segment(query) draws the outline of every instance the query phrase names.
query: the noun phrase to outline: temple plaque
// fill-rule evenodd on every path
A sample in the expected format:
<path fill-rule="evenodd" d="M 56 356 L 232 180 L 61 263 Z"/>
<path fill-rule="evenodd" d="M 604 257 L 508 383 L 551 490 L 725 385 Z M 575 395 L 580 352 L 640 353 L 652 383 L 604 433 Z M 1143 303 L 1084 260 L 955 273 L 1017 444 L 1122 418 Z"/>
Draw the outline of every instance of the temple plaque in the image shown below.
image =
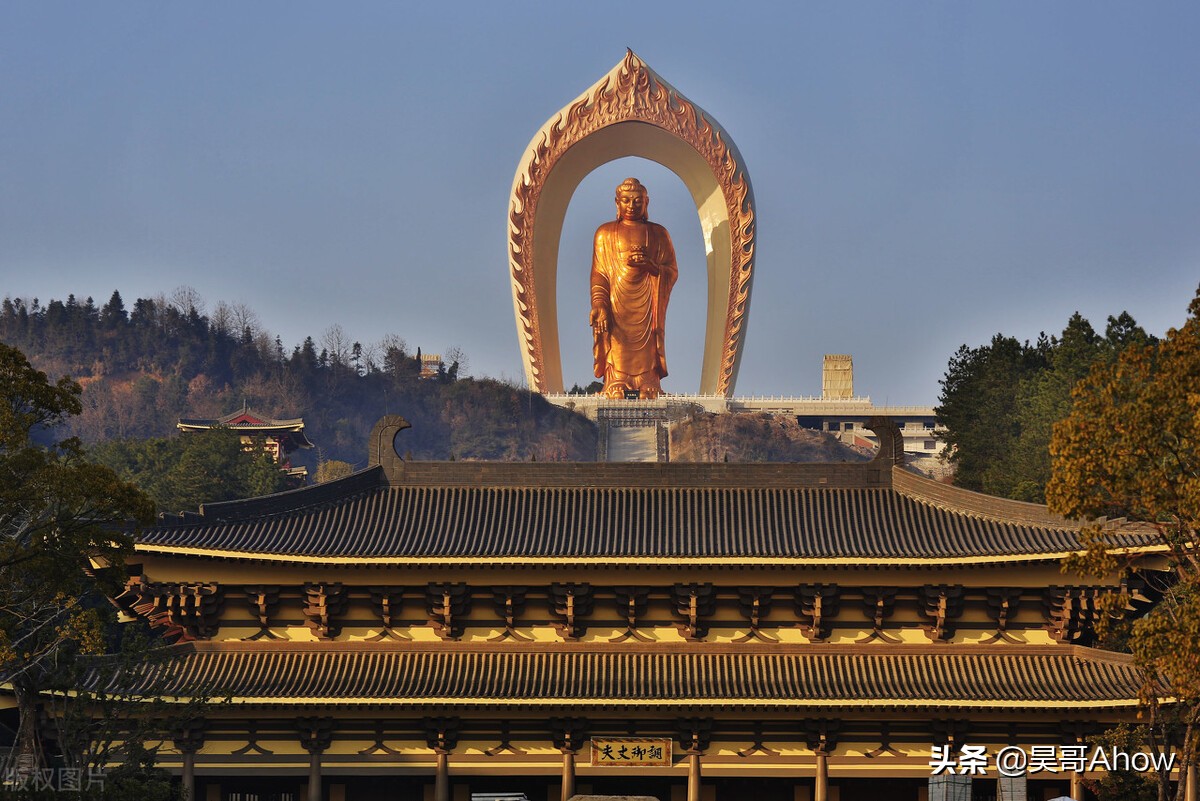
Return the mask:
<path fill-rule="evenodd" d="M 638 767 L 672 767 L 672 740 L 668 738 L 650 738 L 625 737 L 621 738 L 591 738 L 591 766 Z"/>

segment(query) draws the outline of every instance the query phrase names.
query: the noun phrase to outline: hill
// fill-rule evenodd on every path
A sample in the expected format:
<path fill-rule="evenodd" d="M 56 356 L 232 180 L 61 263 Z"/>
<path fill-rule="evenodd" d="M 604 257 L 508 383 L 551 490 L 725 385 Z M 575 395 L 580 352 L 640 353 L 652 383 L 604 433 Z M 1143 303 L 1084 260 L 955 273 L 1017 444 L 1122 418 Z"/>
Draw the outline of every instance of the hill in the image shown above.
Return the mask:
<path fill-rule="evenodd" d="M 243 304 L 218 304 L 210 315 L 194 290 L 183 287 L 168 297 L 138 298 L 129 311 L 117 290 L 103 306 L 72 296 L 43 305 L 36 299 L 5 298 L 0 306 L 0 340 L 23 350 L 37 367 L 51 376 L 70 375 L 83 386 L 83 413 L 72 422 L 73 433 L 86 443 L 173 436 L 180 417 L 211 418 L 247 406 L 261 414 L 278 418 L 304 417 L 308 438 L 318 445 L 318 452 L 301 452 L 292 460 L 315 469 L 319 460 L 341 460 L 359 468 L 365 465 L 368 434 L 377 419 L 388 412 L 402 414 L 414 424 L 403 440 L 409 454 L 416 459 L 594 460 L 596 451 L 596 427 L 582 416 L 547 403 L 541 396 L 496 380 L 462 378 L 465 356 L 456 351 L 433 377 L 421 378 L 420 349 L 413 353 L 398 335 L 364 345 L 334 326 L 287 351 L 278 337 L 263 329 L 255 312 Z"/>
<path fill-rule="evenodd" d="M 872 455 L 844 445 L 831 434 L 801 427 L 793 416 L 763 413 L 725 414 L 695 412 L 671 428 L 671 461 L 692 462 L 728 461 L 733 462 L 852 462 L 869 460 Z"/>

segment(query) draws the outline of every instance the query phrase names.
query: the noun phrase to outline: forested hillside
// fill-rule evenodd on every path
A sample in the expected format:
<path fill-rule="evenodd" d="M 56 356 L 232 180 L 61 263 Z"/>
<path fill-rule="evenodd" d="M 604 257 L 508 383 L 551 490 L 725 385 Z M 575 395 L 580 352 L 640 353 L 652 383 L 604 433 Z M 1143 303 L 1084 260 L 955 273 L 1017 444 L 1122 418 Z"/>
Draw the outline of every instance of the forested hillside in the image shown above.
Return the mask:
<path fill-rule="evenodd" d="M 70 422 L 72 432 L 87 443 L 172 436 L 179 417 L 216 417 L 247 406 L 261 414 L 279 418 L 304 417 L 308 436 L 320 451 L 300 452 L 294 460 L 315 469 L 318 459 L 346 461 L 358 468 L 365 465 L 368 433 L 384 413 L 403 414 L 414 426 L 402 437 L 407 451 L 416 459 L 594 460 L 597 430 L 584 417 L 546 403 L 539 395 L 494 380 L 461 378 L 464 358 L 459 352 L 448 354 L 446 368 L 433 378 L 421 379 L 419 356 L 397 335 L 378 343 L 356 343 L 337 325 L 289 349 L 262 325 L 254 311 L 243 304 L 218 303 L 209 314 L 195 291 L 182 287 L 169 297 L 139 298 L 129 308 L 118 291 L 99 307 L 92 298 L 40 301 L 5 297 L 0 308 L 0 340 L 22 350 L 38 368 L 51 376 L 69 375 L 83 385 L 83 412 Z"/>

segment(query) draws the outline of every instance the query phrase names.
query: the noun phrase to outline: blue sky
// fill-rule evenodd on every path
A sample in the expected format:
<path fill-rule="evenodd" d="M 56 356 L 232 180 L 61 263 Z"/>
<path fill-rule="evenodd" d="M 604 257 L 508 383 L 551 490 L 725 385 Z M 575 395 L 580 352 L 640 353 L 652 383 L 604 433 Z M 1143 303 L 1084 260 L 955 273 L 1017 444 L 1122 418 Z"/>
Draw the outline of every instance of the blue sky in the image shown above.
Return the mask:
<path fill-rule="evenodd" d="M 738 8 L 712 3 L 323 4 L 7 3 L 0 6 L 0 296 L 106 298 L 117 288 L 128 301 L 190 284 L 209 301 L 247 301 L 288 347 L 337 323 L 364 343 L 394 332 L 428 352 L 461 347 L 474 374 L 521 379 L 506 263 L 505 218 L 513 173 L 532 135 L 552 115 L 621 59 L 627 46 L 728 129 L 748 164 L 758 204 L 758 261 L 738 394 L 818 394 L 822 353 L 853 353 L 858 391 L 881 403 L 932 404 L 948 360 L 960 343 L 981 344 L 999 331 L 1027 339 L 1059 330 L 1076 309 L 1102 328 L 1105 316 L 1126 310 L 1156 334 L 1180 323 L 1200 278 L 1200 9 L 1188 3 L 780 3 Z M 700 230 L 681 181 L 657 165 L 624 160 L 601 167 L 582 184 L 568 213 L 559 267 L 566 382 L 590 379 L 586 285 L 591 232 L 612 213 L 612 187 L 634 174 L 651 188 L 651 218 L 669 226 L 682 270 L 668 321 L 669 391 L 692 391 L 698 386 L 703 288 Z"/>

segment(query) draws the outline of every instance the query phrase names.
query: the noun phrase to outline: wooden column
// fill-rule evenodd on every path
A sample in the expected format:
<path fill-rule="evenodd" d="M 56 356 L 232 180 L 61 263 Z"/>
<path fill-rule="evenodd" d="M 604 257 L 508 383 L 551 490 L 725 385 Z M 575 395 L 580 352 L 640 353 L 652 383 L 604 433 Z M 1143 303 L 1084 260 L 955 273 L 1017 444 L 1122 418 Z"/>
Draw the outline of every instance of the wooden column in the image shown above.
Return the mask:
<path fill-rule="evenodd" d="M 700 801 L 701 797 L 701 755 L 699 751 L 688 752 L 688 776 L 687 801 Z"/>
<path fill-rule="evenodd" d="M 828 767 L 827 762 L 828 756 L 826 752 L 822 750 L 817 750 L 816 755 L 815 784 L 814 801 L 828 801 Z"/>
<path fill-rule="evenodd" d="M 711 741 L 713 722 L 712 718 L 689 718 L 676 720 L 676 726 L 679 739 L 688 758 L 688 770 L 687 801 L 701 801 L 701 756 Z"/>
<path fill-rule="evenodd" d="M 1186 775 L 1185 801 L 1198 801 L 1198 790 L 1200 790 L 1197 785 L 1198 779 L 1197 765 L 1193 763 L 1188 769 Z"/>
<path fill-rule="evenodd" d="M 814 801 L 829 801 L 828 770 L 828 755 L 832 753 L 836 746 L 840 723 L 834 720 L 816 719 L 805 721 L 806 742 L 810 750 L 814 752 L 816 762 L 814 776 Z"/>
<path fill-rule="evenodd" d="M 195 755 L 203 746 L 205 738 L 204 734 L 205 724 L 203 720 L 189 722 L 178 729 L 174 738 L 175 747 L 182 753 L 182 766 L 181 785 L 185 801 L 195 801 Z"/>
<path fill-rule="evenodd" d="M 194 772 L 195 762 L 195 751 L 183 751 L 183 757 L 182 776 L 181 780 L 182 794 L 185 801 L 195 801 L 195 776 Z"/>
<path fill-rule="evenodd" d="M 448 762 L 449 751 L 440 748 L 436 750 L 436 764 L 434 797 L 435 801 L 451 801 Z"/>
<path fill-rule="evenodd" d="M 566 717 L 554 717 L 549 720 L 553 743 L 561 752 L 563 756 L 561 801 L 568 801 L 575 793 L 575 755 L 588 737 L 586 720 L 582 718 Z"/>
<path fill-rule="evenodd" d="M 313 717 L 309 718 L 298 718 L 296 722 L 300 743 L 310 754 L 307 801 L 322 801 L 321 754 L 330 746 L 332 739 L 333 719 L 326 717 Z"/>
<path fill-rule="evenodd" d="M 310 751 L 310 764 L 309 768 L 307 801 L 322 801 L 321 751 Z"/>
<path fill-rule="evenodd" d="M 575 795 L 575 751 L 565 750 L 562 751 L 563 756 L 561 801 L 569 801 L 570 798 Z"/>
<path fill-rule="evenodd" d="M 1091 604 L 1079 602 L 1086 596 L 1090 597 L 1092 589 L 1052 587 L 1047 592 L 1047 599 L 1054 598 L 1062 615 L 1061 619 L 1053 625 L 1062 627 L 1062 632 L 1068 632 L 1078 626 L 1090 626 L 1091 614 Z M 1071 743 L 1085 750 L 1089 741 L 1097 731 L 1097 726 L 1087 721 L 1077 720 L 1064 720 L 1059 723 L 1060 730 L 1064 736 L 1063 743 Z M 1069 779 L 1069 797 L 1082 801 L 1085 792 L 1082 772 L 1071 772 Z M 1057 614 L 1052 612 L 1051 619 Z M 1085 616 L 1076 620 L 1079 615 Z"/>
<path fill-rule="evenodd" d="M 422 720 L 427 745 L 435 752 L 435 778 L 434 797 L 435 801 L 451 801 L 451 787 L 449 773 L 449 755 L 456 746 L 461 726 L 461 720 L 456 717 L 427 717 Z"/>

